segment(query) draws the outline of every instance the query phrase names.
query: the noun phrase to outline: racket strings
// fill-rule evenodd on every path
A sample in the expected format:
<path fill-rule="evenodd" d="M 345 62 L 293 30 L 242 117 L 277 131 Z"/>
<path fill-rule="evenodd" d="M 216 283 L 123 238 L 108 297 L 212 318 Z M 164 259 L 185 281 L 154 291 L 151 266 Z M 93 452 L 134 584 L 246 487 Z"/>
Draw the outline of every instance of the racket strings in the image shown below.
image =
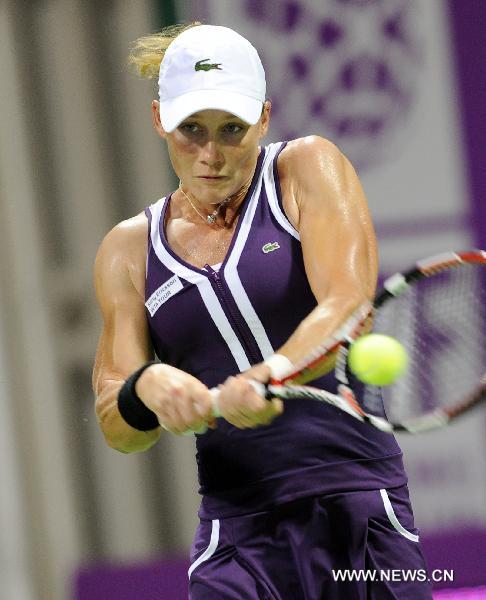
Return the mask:
<path fill-rule="evenodd" d="M 453 407 L 472 394 L 479 385 L 486 372 L 486 363 L 484 337 L 486 330 L 486 269 L 472 265 L 464 265 L 457 269 L 451 269 L 430 278 L 421 279 L 411 286 L 398 297 L 383 305 L 376 315 L 373 330 L 393 336 L 405 346 L 409 356 L 409 367 L 406 374 L 393 385 L 382 388 L 367 387 L 364 394 L 364 406 L 372 412 L 376 411 L 382 401 L 387 417 L 392 421 L 401 421 L 441 408 Z"/>

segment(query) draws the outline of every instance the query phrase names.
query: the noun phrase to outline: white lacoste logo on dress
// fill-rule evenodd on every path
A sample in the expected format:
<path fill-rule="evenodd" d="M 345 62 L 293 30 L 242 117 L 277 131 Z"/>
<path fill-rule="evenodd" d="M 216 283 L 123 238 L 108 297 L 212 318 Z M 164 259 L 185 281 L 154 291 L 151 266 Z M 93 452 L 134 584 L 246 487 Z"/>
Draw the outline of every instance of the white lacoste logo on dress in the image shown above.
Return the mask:
<path fill-rule="evenodd" d="M 267 243 L 262 247 L 263 254 L 264 253 L 269 253 L 274 251 L 280 248 L 280 246 L 278 242 L 269 243 L 271 242 Z"/>
<path fill-rule="evenodd" d="M 155 290 L 145 303 L 146 306 L 152 318 L 163 303 L 164 304 L 167 300 L 178 292 L 184 287 L 178 275 L 175 275 Z"/>

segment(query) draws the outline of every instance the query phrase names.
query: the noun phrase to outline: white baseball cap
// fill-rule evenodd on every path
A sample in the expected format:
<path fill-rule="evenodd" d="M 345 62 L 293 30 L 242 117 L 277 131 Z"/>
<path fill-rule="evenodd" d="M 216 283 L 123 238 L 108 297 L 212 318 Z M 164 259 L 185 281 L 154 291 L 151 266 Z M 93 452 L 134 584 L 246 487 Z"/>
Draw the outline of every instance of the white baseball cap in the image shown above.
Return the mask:
<path fill-rule="evenodd" d="M 164 131 L 171 132 L 186 118 L 192 114 L 204 109 L 217 109 L 226 111 L 235 115 L 251 125 L 255 124 L 261 116 L 266 90 L 265 72 L 257 52 L 251 43 L 238 33 L 227 27 L 208 25 L 199 25 L 186 30 L 177 36 L 167 49 L 160 66 L 159 82 L 160 117 Z"/>

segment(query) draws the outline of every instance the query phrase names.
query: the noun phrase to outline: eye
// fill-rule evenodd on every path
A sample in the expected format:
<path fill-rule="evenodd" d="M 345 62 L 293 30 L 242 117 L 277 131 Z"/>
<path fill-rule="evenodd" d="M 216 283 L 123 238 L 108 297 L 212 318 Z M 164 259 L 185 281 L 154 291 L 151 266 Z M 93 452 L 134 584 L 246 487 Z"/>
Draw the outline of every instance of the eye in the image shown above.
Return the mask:
<path fill-rule="evenodd" d="M 178 128 L 182 133 L 189 134 L 196 134 L 201 132 L 201 129 L 197 123 L 182 123 Z"/>
<path fill-rule="evenodd" d="M 223 128 L 223 132 L 229 134 L 233 135 L 237 135 L 246 130 L 247 129 L 243 126 L 237 123 L 227 123 Z"/>

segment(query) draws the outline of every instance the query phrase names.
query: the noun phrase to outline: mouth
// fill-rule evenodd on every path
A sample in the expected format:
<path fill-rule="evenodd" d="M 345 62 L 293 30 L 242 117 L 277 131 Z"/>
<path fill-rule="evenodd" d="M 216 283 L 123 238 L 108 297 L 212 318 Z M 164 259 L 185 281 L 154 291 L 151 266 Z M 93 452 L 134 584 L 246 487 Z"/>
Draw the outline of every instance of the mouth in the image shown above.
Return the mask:
<path fill-rule="evenodd" d="M 224 176 L 198 176 L 198 178 L 206 180 L 217 180 L 215 181 L 226 179 L 226 177 Z"/>

